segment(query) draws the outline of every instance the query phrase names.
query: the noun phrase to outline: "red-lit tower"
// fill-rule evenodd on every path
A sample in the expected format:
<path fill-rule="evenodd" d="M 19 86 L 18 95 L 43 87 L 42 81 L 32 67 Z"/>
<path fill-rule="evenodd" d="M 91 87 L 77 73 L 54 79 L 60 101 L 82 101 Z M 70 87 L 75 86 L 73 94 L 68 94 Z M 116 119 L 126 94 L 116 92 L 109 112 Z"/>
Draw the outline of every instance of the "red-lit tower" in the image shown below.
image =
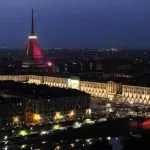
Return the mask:
<path fill-rule="evenodd" d="M 32 19 L 31 30 L 31 34 L 29 36 L 29 41 L 27 47 L 25 49 L 24 57 L 22 67 L 44 67 L 44 63 L 42 51 L 39 45 L 38 46 L 37 37 L 35 34 L 34 21 L 34 12 L 32 8 Z"/>

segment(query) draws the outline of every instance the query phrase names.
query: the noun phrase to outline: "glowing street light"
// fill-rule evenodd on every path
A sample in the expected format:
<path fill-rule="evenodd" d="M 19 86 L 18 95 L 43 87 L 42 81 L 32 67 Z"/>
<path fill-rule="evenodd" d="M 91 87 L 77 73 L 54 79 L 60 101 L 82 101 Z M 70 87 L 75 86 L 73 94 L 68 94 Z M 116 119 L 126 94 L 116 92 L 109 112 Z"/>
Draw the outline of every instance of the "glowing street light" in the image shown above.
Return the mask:
<path fill-rule="evenodd" d="M 70 119 L 71 118 L 75 116 L 75 111 L 73 110 L 72 109 L 68 115 Z"/>
<path fill-rule="evenodd" d="M 4 135 L 4 140 L 7 140 L 8 138 L 7 134 L 5 137 Z"/>
<path fill-rule="evenodd" d="M 55 116 L 54 117 L 55 120 L 59 120 L 63 119 L 63 114 L 62 116 L 61 112 L 56 112 Z"/>
<path fill-rule="evenodd" d="M 93 123 L 95 122 L 90 119 L 85 119 L 85 123 L 88 124 L 95 124 Z"/>
<path fill-rule="evenodd" d="M 27 131 L 23 130 L 22 129 L 19 133 L 20 136 L 26 136 L 27 135 Z"/>
<path fill-rule="evenodd" d="M 73 126 L 73 128 L 74 128 L 77 129 L 75 128 L 80 128 L 82 124 L 78 122 L 75 122 Z"/>
<path fill-rule="evenodd" d="M 58 130 L 62 127 L 58 124 L 57 124 L 53 126 L 53 130 Z"/>
<path fill-rule="evenodd" d="M 42 119 L 40 115 L 41 114 L 34 114 L 33 116 L 33 120 L 37 121 L 37 122 L 41 120 Z"/>
<path fill-rule="evenodd" d="M 13 117 L 13 123 L 17 123 L 16 124 L 20 122 L 20 118 L 17 116 L 15 117 Z"/>
<path fill-rule="evenodd" d="M 28 146 L 26 144 L 22 144 L 24 145 L 20 145 L 22 146 L 19 148 L 24 149 Z"/>

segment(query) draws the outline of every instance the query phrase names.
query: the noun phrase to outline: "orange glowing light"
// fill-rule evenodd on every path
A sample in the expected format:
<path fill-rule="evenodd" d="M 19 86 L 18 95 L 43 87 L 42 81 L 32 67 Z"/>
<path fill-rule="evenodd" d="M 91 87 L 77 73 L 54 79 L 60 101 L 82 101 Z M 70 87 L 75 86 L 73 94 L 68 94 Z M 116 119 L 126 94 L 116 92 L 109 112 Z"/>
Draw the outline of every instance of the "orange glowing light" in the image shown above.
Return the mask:
<path fill-rule="evenodd" d="M 13 123 L 19 123 L 20 122 L 20 118 L 17 116 L 15 117 L 13 117 Z"/>
<path fill-rule="evenodd" d="M 62 116 L 61 112 L 56 112 L 55 116 L 54 117 L 55 120 L 59 120 L 63 118 L 63 114 Z"/>
<path fill-rule="evenodd" d="M 34 113 L 33 118 L 35 121 L 40 121 L 42 119 L 40 115 L 41 114 L 35 114 Z"/>
<path fill-rule="evenodd" d="M 68 113 L 69 117 L 70 118 L 75 116 L 75 111 L 71 110 L 69 114 Z"/>

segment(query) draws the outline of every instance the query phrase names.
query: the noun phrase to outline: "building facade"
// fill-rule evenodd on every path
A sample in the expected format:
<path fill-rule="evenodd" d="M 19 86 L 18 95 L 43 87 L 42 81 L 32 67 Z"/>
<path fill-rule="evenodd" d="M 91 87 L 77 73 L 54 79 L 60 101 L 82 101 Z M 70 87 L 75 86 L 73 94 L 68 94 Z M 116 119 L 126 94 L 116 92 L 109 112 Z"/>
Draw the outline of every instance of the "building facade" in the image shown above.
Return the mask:
<path fill-rule="evenodd" d="M 23 124 L 24 121 L 25 111 L 22 110 L 25 110 L 25 103 L 24 99 L 23 99 L 19 97 L 15 97 L 5 94 L 1 94 L 0 99 L 0 126 L 6 126 L 14 124 L 18 124 L 19 123 Z"/>
<path fill-rule="evenodd" d="M 37 124 L 41 122 L 46 123 L 49 121 L 57 121 L 64 120 L 62 121 L 69 120 L 74 120 L 79 117 L 81 117 L 90 114 L 86 111 L 90 109 L 90 98 L 91 98 L 90 94 L 73 89 L 67 89 L 60 85 L 63 88 L 48 87 L 50 86 L 44 85 L 39 85 L 10 81 L 9 80 L 15 79 L 15 81 L 17 76 L 6 78 L 1 78 L 5 80 L 0 82 L 0 105 L 1 111 L 0 118 L 0 122 L 13 123 L 21 123 L 20 121 L 22 120 L 28 124 L 33 124 L 33 125 Z M 40 80 L 44 77 L 40 76 Z M 36 81 L 38 80 L 34 80 L 34 82 Z M 44 84 L 44 80 L 42 80 L 43 82 Z M 39 82 L 36 83 L 39 84 Z"/>
<path fill-rule="evenodd" d="M 39 122 L 37 121 L 44 122 L 54 121 L 65 120 L 73 120 L 77 118 L 77 117 L 81 117 L 86 114 L 89 115 L 85 112 L 89 109 L 90 105 L 90 96 L 85 94 L 86 95 L 71 96 L 67 96 L 55 98 L 43 99 L 31 99 L 27 101 L 26 108 L 27 108 L 26 113 L 26 122 L 29 124 L 35 124 Z"/>
<path fill-rule="evenodd" d="M 133 103 L 149 104 L 150 104 L 150 87 L 145 87 L 135 86 L 127 85 L 123 85 L 122 88 L 122 100 L 125 101 L 126 101 L 132 104 Z"/>
<path fill-rule="evenodd" d="M 69 88 L 77 89 L 85 92 L 89 94 L 94 97 L 98 97 L 104 99 L 113 100 L 123 102 L 129 102 L 130 104 L 135 103 L 150 105 L 150 87 L 137 86 L 129 85 L 124 85 L 121 83 L 115 83 L 114 81 L 104 82 L 98 82 L 82 81 L 78 80 L 80 79 L 63 78 L 46 76 L 30 75 L 0 75 L 0 80 L 12 80 L 16 81 L 32 83 L 39 84 L 45 84 L 52 87 Z"/>

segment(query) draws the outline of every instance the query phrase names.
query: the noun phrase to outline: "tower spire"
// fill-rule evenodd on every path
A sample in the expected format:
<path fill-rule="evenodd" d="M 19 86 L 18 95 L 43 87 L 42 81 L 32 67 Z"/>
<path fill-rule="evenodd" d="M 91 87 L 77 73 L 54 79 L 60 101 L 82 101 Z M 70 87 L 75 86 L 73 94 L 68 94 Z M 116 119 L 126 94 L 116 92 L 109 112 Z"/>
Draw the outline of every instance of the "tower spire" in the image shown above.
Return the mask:
<path fill-rule="evenodd" d="M 34 12 L 32 8 L 31 26 L 31 32 L 28 38 L 29 40 L 28 44 L 25 50 L 24 58 L 22 66 L 25 67 L 43 67 L 44 65 L 44 63 L 42 51 L 39 45 L 38 46 L 37 37 L 35 34 L 34 23 Z"/>
<path fill-rule="evenodd" d="M 34 11 L 32 7 L 32 20 L 31 31 L 31 35 L 34 35 L 35 34 L 34 23 Z"/>

